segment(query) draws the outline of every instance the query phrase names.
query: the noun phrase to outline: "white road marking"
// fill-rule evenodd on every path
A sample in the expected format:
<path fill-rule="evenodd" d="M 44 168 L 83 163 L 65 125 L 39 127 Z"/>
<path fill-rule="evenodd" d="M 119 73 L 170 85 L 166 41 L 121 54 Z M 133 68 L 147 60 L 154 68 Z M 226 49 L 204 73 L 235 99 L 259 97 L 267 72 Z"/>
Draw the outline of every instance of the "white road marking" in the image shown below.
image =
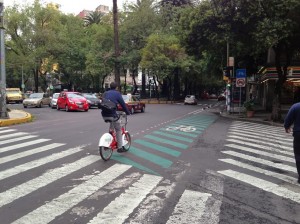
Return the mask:
<path fill-rule="evenodd" d="M 25 135 L 29 133 L 23 132 L 18 132 L 16 133 L 11 134 L 3 135 L 0 136 L 0 140 L 9 138 L 13 138 L 19 136 Z"/>
<path fill-rule="evenodd" d="M 22 164 L 18 166 L 5 170 L 0 172 L 0 180 L 7 178 L 11 176 L 19 174 L 23 172 L 40 166 L 48 163 L 62 158 L 76 153 L 84 150 L 80 147 L 76 147 L 78 148 L 73 148 L 57 153 L 55 153 L 46 157 L 28 162 L 29 163 Z"/>
<path fill-rule="evenodd" d="M 295 162 L 294 157 L 294 153 L 289 151 L 284 151 L 273 148 L 264 148 L 262 149 L 268 150 L 272 152 L 272 154 L 259 150 L 258 150 L 251 148 L 246 147 L 234 144 L 228 144 L 224 146 L 228 147 L 233 148 L 241 150 L 263 155 L 275 158 L 281 158 L 281 160 L 285 160 L 291 162 Z M 293 158 L 289 158 L 284 156 L 278 155 L 276 156 L 273 152 L 285 154 L 290 156 Z"/>
<path fill-rule="evenodd" d="M 131 166 L 120 164 L 116 164 L 81 184 L 75 187 L 66 193 L 63 194 L 56 198 L 15 221 L 14 224 L 21 224 L 28 223 L 43 224 L 51 222 L 56 217 L 62 214 L 83 200 L 97 191 L 102 187 L 116 178 L 122 174 L 126 171 L 131 168 Z M 96 162 L 96 156 L 95 159 Z"/>
<path fill-rule="evenodd" d="M 11 155 L 3 157 L 0 158 L 0 164 L 1 164 L 15 160 L 21 158 L 38 153 L 42 152 L 55 148 L 65 145 L 66 144 L 56 143 L 52 143 L 54 144 L 47 145 L 40 147 L 29 150 L 23 151 L 25 152 L 20 152 L 16 154 Z"/>
<path fill-rule="evenodd" d="M 188 190 L 185 190 L 175 208 L 172 214 L 167 222 L 167 224 L 172 224 L 193 223 L 199 223 L 199 221 L 204 213 L 205 207 L 206 202 L 211 195 L 212 194 Z"/>
<path fill-rule="evenodd" d="M 297 173 L 296 168 L 291 166 L 286 165 L 272 162 L 267 160 L 262 159 L 252 156 L 247 155 L 240 153 L 232 151 L 222 151 L 222 153 L 233 156 L 247 160 L 265 165 L 267 165 L 275 168 L 282 169 L 287 171 L 291 171 L 292 172 Z"/>
<path fill-rule="evenodd" d="M 130 224 L 140 224 L 144 222 L 146 220 L 153 220 L 160 217 L 159 216 L 160 212 L 163 208 L 165 204 L 164 203 L 165 200 L 171 197 L 172 194 L 176 185 L 175 183 L 172 183 L 168 180 L 163 180 L 160 184 L 161 186 L 156 187 L 152 193 L 141 203 L 137 210 L 134 217 L 131 217 L 130 222 Z"/>
<path fill-rule="evenodd" d="M 298 203 L 300 203 L 300 194 L 289 190 L 289 189 L 280 186 L 271 182 L 260 179 L 249 175 L 238 172 L 231 170 L 226 170 L 222 171 L 217 171 L 220 173 L 224 175 L 235 179 L 256 187 L 264 191 L 266 191 L 274 194 L 284 198 L 289 199 Z"/>
<path fill-rule="evenodd" d="M 257 136 L 252 133 L 249 136 L 249 133 L 245 134 L 240 132 L 230 131 L 228 133 L 228 136 L 240 136 L 244 138 L 245 140 L 245 137 L 248 141 L 250 136 L 252 137 L 250 138 L 254 140 L 252 141 L 257 141 L 254 139 L 258 139 L 264 141 L 271 141 L 276 142 L 279 146 L 280 144 L 285 145 L 287 145 L 292 147 L 293 145 L 293 143 L 289 141 L 285 141 L 288 139 L 284 138 L 273 138 L 271 139 L 267 137 L 263 137 L 259 134 L 257 134 Z"/>
<path fill-rule="evenodd" d="M 243 163 L 239 161 L 232 159 L 218 159 L 221 161 L 227 163 L 243 168 L 257 172 L 263 174 L 283 180 L 283 181 L 288 182 L 292 184 L 296 184 L 298 185 L 295 178 L 282 174 L 281 174 L 256 167 L 249 164 Z"/>
<path fill-rule="evenodd" d="M 16 129 L 5 129 L 1 131 L 0 130 L 0 134 L 10 132 L 16 131 Z"/>
<path fill-rule="evenodd" d="M 28 135 L 24 136 L 16 138 L 6 140 L 2 140 L 0 143 L 0 145 L 6 144 L 10 143 L 24 140 L 37 137 L 36 135 Z"/>
<path fill-rule="evenodd" d="M 27 142 L 14 145 L 1 148 L 1 152 L 5 152 L 21 148 L 28 146 L 29 146 L 40 143 L 52 140 L 50 139 L 40 139 L 36 140 Z"/>
<path fill-rule="evenodd" d="M 230 126 L 229 131 L 234 131 L 244 133 L 248 133 L 250 137 L 252 134 L 255 135 L 262 136 L 271 138 L 276 137 L 284 137 L 285 140 L 289 141 L 293 141 L 293 139 L 291 135 L 289 134 L 290 135 L 279 134 L 275 134 L 268 132 L 264 131 L 260 131 L 253 129 L 247 128 L 243 129 L 235 127 L 231 127 Z"/>
<path fill-rule="evenodd" d="M 110 223 L 123 223 L 125 220 L 141 202 L 146 196 L 162 179 L 162 177 L 146 174 L 144 174 L 141 179 L 134 183 L 133 186 L 128 189 L 122 194 L 113 201 L 106 207 L 104 208 L 102 212 L 98 213 L 98 215 L 91 220 L 90 220 L 89 224 Z"/>
<path fill-rule="evenodd" d="M 53 169 L 48 171 L 42 175 L 26 182 L 10 189 L 0 194 L 1 201 L 0 202 L 0 207 L 12 202 L 13 201 L 26 195 L 59 179 L 70 174 L 99 160 L 99 156 L 88 156 L 86 157 L 81 159 L 75 162 L 67 164 L 65 164 L 61 167 Z"/>
<path fill-rule="evenodd" d="M 272 151 L 272 150 L 274 146 L 282 149 L 285 149 L 291 151 L 294 149 L 291 147 L 284 146 L 273 144 L 275 145 L 272 147 L 266 146 L 259 144 L 250 143 L 245 141 L 246 140 L 242 141 L 233 139 L 226 139 L 227 141 L 237 143 L 244 145 L 258 148 L 267 150 Z"/>

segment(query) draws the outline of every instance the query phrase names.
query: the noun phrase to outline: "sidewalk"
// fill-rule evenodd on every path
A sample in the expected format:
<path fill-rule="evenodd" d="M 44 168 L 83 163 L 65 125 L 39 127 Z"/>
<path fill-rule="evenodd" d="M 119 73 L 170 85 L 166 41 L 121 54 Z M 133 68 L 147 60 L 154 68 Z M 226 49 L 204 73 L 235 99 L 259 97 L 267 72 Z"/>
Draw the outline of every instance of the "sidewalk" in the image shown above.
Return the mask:
<path fill-rule="evenodd" d="M 0 119 L 0 127 L 13 125 L 15 124 L 19 124 L 29 122 L 33 119 L 32 118 L 31 114 L 21 110 L 12 110 L 8 112 L 9 118 L 7 119 Z"/>
<path fill-rule="evenodd" d="M 272 113 L 261 109 L 262 108 L 255 108 L 255 111 L 254 116 L 249 118 L 244 111 L 239 112 L 238 110 L 234 112 L 229 113 L 224 110 L 225 111 L 220 112 L 220 114 L 222 117 L 226 117 L 232 119 L 242 121 L 247 121 L 251 122 L 258 123 L 275 126 L 283 127 L 283 122 L 273 122 L 271 119 L 271 117 Z M 283 111 L 282 117 L 284 118 L 286 114 Z"/>

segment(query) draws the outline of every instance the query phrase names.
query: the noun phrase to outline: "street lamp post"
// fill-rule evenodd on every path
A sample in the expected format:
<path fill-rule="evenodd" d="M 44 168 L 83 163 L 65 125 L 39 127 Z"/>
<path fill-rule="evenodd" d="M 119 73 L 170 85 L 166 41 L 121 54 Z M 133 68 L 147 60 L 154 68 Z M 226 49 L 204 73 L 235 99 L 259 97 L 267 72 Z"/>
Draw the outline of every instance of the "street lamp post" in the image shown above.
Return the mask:
<path fill-rule="evenodd" d="M 0 118 L 5 118 L 5 119 L 9 118 L 6 105 L 6 81 L 5 62 L 5 46 L 4 41 L 5 43 L 4 36 L 4 22 L 3 15 L 4 5 L 3 0 L 0 0 L 0 71 L 1 75 L 0 84 Z"/>

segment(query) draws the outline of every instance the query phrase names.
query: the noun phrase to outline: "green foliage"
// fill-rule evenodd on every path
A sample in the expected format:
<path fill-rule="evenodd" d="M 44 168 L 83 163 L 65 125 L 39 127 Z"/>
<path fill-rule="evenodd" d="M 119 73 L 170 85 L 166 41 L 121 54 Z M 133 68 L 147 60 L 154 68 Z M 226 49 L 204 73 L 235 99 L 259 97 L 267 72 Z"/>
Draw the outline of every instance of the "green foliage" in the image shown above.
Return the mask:
<path fill-rule="evenodd" d="M 247 111 L 254 111 L 254 105 L 255 105 L 253 100 L 247 100 L 249 101 L 245 101 L 243 105 Z"/>

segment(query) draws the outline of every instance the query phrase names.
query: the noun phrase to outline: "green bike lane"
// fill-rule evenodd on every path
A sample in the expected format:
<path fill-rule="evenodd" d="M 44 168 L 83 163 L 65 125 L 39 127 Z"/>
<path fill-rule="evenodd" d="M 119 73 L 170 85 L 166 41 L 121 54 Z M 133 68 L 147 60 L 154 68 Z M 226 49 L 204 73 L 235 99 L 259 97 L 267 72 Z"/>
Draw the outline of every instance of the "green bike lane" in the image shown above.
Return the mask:
<path fill-rule="evenodd" d="M 137 138 L 132 137 L 132 144 L 129 151 L 125 153 L 114 153 L 111 159 L 115 160 L 121 163 L 130 165 L 151 174 L 160 175 L 160 170 L 169 168 L 178 161 L 179 157 L 184 153 L 188 153 L 188 150 L 205 129 L 206 129 L 217 119 L 217 115 L 211 115 L 197 114 L 188 116 L 170 123 L 151 132 Z"/>

